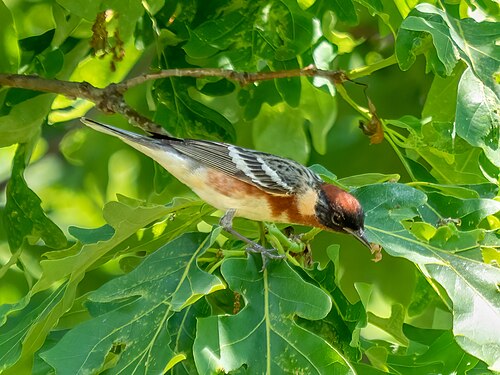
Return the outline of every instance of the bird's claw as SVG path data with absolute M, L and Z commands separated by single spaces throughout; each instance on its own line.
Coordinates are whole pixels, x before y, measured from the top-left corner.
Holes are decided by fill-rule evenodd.
M 277 253 L 277 250 L 273 248 L 269 249 L 262 246 L 256 243 L 254 243 L 246 248 L 247 251 L 253 253 L 261 254 L 263 266 L 262 265 L 261 273 L 266 268 L 267 264 L 270 259 L 275 260 L 277 260 L 284 259 L 286 255 Z

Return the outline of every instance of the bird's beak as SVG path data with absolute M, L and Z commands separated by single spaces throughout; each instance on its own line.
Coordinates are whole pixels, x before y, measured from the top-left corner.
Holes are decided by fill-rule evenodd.
M 357 230 L 356 231 L 349 228 L 343 228 L 344 231 L 352 235 L 353 236 L 363 244 L 369 248 L 371 251 L 372 247 L 370 243 L 366 237 L 364 231 L 365 230 L 361 228 Z

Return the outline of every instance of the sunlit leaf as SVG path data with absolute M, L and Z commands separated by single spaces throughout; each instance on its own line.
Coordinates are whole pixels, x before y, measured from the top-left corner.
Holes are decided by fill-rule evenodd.
M 0 117 L 0 147 L 8 146 L 17 143 L 25 143 L 34 138 L 39 134 L 42 121 L 46 118 L 50 108 L 50 105 L 54 98 L 53 94 L 46 94 L 36 96 L 13 106 L 8 114 Z
M 482 148 L 488 158 L 495 166 L 500 167 L 500 100 L 489 87 L 485 86 L 472 72 L 469 68 L 463 73 L 458 89 L 458 97 L 456 117 L 456 130 L 458 135 L 474 146 Z
M 398 40 L 401 48 L 395 50 L 400 52 L 398 55 L 401 67 L 406 69 L 413 64 L 415 57 L 412 53 L 412 49 L 420 43 L 424 43 L 425 39 L 417 37 L 422 32 L 429 33 L 432 37 L 435 48 L 436 54 L 432 52 L 428 54 L 428 65 L 440 75 L 450 75 L 454 68 L 459 58 L 457 47 L 453 43 L 449 34 L 449 30 L 446 24 L 439 18 L 435 20 L 432 18 L 426 19 L 422 17 L 410 16 L 403 21 L 401 27 L 402 31 L 398 35 Z M 403 33 L 407 30 L 411 30 L 411 34 L 417 36 L 413 39 L 409 39 L 413 45 L 403 44 Z
M 224 287 L 218 278 L 203 272 L 196 266 L 196 257 L 203 253 L 212 243 L 214 239 L 209 235 L 198 233 L 188 233 L 160 248 L 133 271 L 104 285 L 89 296 L 88 308 L 93 318 L 69 331 L 57 345 L 40 355 L 59 373 L 90 373 L 98 371 L 104 364 L 106 357 L 113 353 L 117 356 L 113 365 L 113 372 L 128 371 L 133 368 L 143 373 L 158 373 L 163 371 L 176 354 L 169 348 L 170 336 L 166 326 L 172 315 L 190 305 L 204 295 Z M 87 334 L 90 332 L 99 332 L 99 334 Z
M 14 25 L 13 18 L 10 11 L 7 7 L 4 2 L 0 2 L 0 33 L 3 37 L 0 46 L 0 72 L 5 73 L 9 72 L 16 73 L 19 65 L 19 48 L 17 42 L 17 34 Z
M 82 247 L 77 253 L 70 256 L 62 257 L 51 257 L 55 259 L 41 261 L 41 265 L 43 272 L 42 276 L 33 289 L 35 291 L 40 291 L 50 287 L 55 282 L 68 276 L 74 277 L 83 273 L 91 266 L 105 256 L 117 246 L 148 224 L 164 217 L 170 213 L 175 212 L 179 207 L 158 206 L 144 207 L 131 207 L 121 203 L 115 202 L 111 202 L 104 208 L 104 214 L 108 223 L 114 228 L 114 235 L 109 239 L 109 230 L 105 232 L 99 229 L 92 236 L 94 241 Z
M 421 33 L 427 33 L 431 35 L 434 48 L 429 51 L 427 56 L 428 64 L 432 70 L 441 75 L 450 75 L 458 59 L 462 58 L 478 78 L 499 97 L 500 93 L 498 84 L 495 80 L 500 60 L 500 47 L 495 42 L 500 37 L 500 24 L 491 22 L 477 22 L 469 18 L 461 20 L 454 18 L 449 14 L 431 4 L 419 4 L 411 14 L 402 23 L 396 44 L 396 51 L 401 68 L 405 70 L 409 68 L 415 60 L 415 54 L 422 50 L 427 42 Z
M 209 373 L 222 370 L 226 372 L 233 371 L 244 365 L 253 373 L 263 373 L 304 371 L 310 373 L 326 373 L 333 371 L 348 374 L 353 373 L 350 367 L 336 349 L 316 335 L 298 326 L 294 321 L 295 315 L 305 319 L 315 320 L 324 318 L 331 308 L 331 302 L 325 293 L 318 288 L 306 282 L 284 262 L 271 265 L 261 273 L 253 257 L 247 259 L 227 259 L 222 266 L 222 273 L 232 290 L 242 294 L 246 306 L 234 316 L 215 316 L 198 320 L 198 332 L 194 345 L 195 355 L 198 371 L 202 373 Z
M 458 137 L 452 142 L 448 141 L 453 131 L 453 123 L 447 123 L 433 122 L 428 119 L 421 120 L 408 116 L 395 120 L 389 120 L 390 124 L 406 130 L 410 134 L 398 136 L 398 145 L 404 148 L 408 157 L 419 164 L 410 164 L 413 168 L 422 170 L 421 178 L 428 181 L 433 178 L 443 184 L 479 184 L 487 181 L 483 174 L 478 162 L 481 153 L 480 149 L 471 147 L 462 139 Z M 420 162 L 430 166 L 425 168 Z
M 500 328 L 493 327 L 490 322 L 500 320 L 500 302 L 497 295 L 497 284 L 500 277 L 500 269 L 470 258 L 461 256 L 460 251 L 470 250 L 469 245 L 459 241 L 451 252 L 441 245 L 422 242 L 406 231 L 401 223 L 402 220 L 411 220 L 419 216 L 417 208 L 426 204 L 425 194 L 406 186 L 397 184 L 383 184 L 359 188 L 356 193 L 366 210 L 366 224 L 369 240 L 378 243 L 391 255 L 404 257 L 419 265 L 424 272 L 443 286 L 451 299 L 454 319 L 453 331 L 457 341 L 465 350 L 486 362 L 494 369 L 500 366 L 497 354 L 500 348 L 497 337 L 500 337 Z M 480 245 L 476 244 L 474 251 L 480 252 Z

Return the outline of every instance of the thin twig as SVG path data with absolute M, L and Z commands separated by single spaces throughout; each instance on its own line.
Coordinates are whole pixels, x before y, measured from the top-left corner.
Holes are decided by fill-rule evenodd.
M 174 69 L 169 69 L 154 73 L 146 74 L 126 80 L 116 86 L 127 89 L 141 84 L 147 81 L 152 80 L 174 77 L 192 77 L 196 78 L 213 77 L 225 78 L 239 83 L 243 86 L 255 82 L 276 79 L 297 77 L 301 76 L 312 77 L 322 77 L 330 79 L 333 83 L 338 84 L 350 79 L 341 71 L 334 71 L 318 69 L 312 65 L 305 67 L 306 68 L 289 70 L 265 72 L 257 72 L 253 73 L 245 72 L 239 72 L 231 70 L 215 68 L 196 68 Z

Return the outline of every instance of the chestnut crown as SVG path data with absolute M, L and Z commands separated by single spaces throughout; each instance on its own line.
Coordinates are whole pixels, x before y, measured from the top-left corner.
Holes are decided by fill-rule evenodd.
M 354 196 L 338 187 L 330 184 L 325 183 L 320 186 L 319 193 L 319 199 L 315 208 L 318 219 L 322 225 L 331 230 L 350 234 L 354 236 L 364 244 L 370 248 L 370 245 L 364 234 L 364 222 L 365 216 L 364 211 L 360 203 Z

